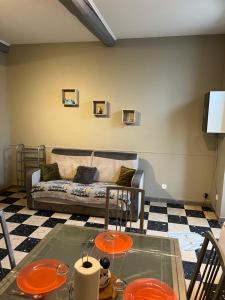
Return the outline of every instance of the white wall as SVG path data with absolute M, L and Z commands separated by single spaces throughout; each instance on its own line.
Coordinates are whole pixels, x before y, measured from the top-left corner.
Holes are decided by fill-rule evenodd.
M 9 114 L 8 108 L 7 85 L 7 54 L 4 54 L 0 52 L 0 188 L 2 188 L 8 185 L 9 185 L 10 181 L 9 174 L 9 167 L 10 159 L 9 157 L 10 153 L 9 149 L 10 143 L 10 137 Z

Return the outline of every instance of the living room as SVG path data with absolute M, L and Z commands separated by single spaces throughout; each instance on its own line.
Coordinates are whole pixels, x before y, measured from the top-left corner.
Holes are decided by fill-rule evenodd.
M 149 234 L 168 236 L 169 232 L 191 232 L 186 226 L 212 227 L 212 232 L 218 240 L 220 233 L 220 225 L 225 219 L 225 149 L 224 130 L 219 133 L 207 133 L 202 130 L 205 96 L 211 91 L 225 91 L 225 28 L 224 19 L 225 3 L 219 0 L 178 1 L 174 0 L 169 3 L 162 1 L 105 1 L 101 0 L 89 1 L 97 11 L 98 15 L 115 42 L 114 46 L 107 46 L 66 7 L 66 1 L 1 1 L 0 8 L 1 20 L 0 37 L 0 131 L 0 188 L 3 192 L 0 197 L 5 205 L 25 203 L 26 196 L 15 191 L 16 179 L 16 146 L 23 143 L 26 147 L 36 147 L 44 144 L 49 164 L 52 148 L 83 149 L 97 151 L 111 151 L 137 153 L 139 160 L 139 167 L 144 173 L 144 185 L 146 205 L 164 208 L 148 211 L 152 214 L 152 220 L 159 223 L 155 228 L 145 227 Z M 196 257 L 182 251 L 186 280 L 189 280 Z M 50 231 L 49 227 L 42 230 L 39 236 L 32 233 L 20 239 L 18 234 L 14 249 L 29 238 L 40 240 Z M 73 90 L 76 94 L 77 106 L 67 106 L 63 101 L 64 90 Z M 95 109 L 95 101 L 105 102 L 108 112 L 103 116 L 97 116 Z M 183 210 L 177 214 L 181 218 L 179 223 L 166 215 L 174 215 L 171 208 Z M 124 115 L 126 111 L 133 112 L 135 116 L 135 122 L 126 122 Z M 87 217 L 79 217 L 77 225 L 84 225 L 88 221 Z M 22 207 L 23 211 L 7 212 L 34 216 Z M 89 223 L 104 224 L 94 215 Z M 18 250 L 21 259 L 29 252 Z M 12 232 L 19 222 L 10 222 Z M 223 129 L 225 126 L 225 106 L 223 106 Z M 56 212 L 52 218 L 60 219 L 60 212 Z M 46 218 L 50 215 L 44 213 L 38 217 Z M 199 220 L 203 216 L 209 226 Z M 18 193 L 17 201 L 4 199 L 8 196 L 15 200 Z M 185 210 L 198 212 L 189 215 Z M 154 215 L 162 211 L 162 217 Z M 31 222 L 26 225 L 37 226 Z M 192 232 L 203 234 L 197 230 Z M 167 203 L 171 204 L 170 211 Z

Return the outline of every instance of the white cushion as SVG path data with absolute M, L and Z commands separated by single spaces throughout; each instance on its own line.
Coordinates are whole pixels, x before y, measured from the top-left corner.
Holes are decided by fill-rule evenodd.
M 138 158 L 135 160 L 120 160 L 105 158 L 99 157 L 95 157 L 94 155 L 92 162 L 92 166 L 97 168 L 98 171 L 96 180 L 102 182 L 110 182 L 114 183 L 118 180 L 121 168 L 121 166 L 123 166 L 137 170 L 138 166 Z
M 50 163 L 57 163 L 59 168 L 59 172 L 62 179 L 73 180 L 74 176 L 75 176 L 78 166 L 91 166 L 91 156 L 74 156 L 62 155 L 51 153 L 50 158 Z

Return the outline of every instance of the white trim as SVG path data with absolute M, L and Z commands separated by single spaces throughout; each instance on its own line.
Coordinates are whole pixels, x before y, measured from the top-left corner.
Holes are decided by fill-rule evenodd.
M 113 32 L 109 26 L 99 10 L 94 2 L 94 0 L 87 0 L 92 7 L 95 12 L 98 16 L 101 21 L 112 36 L 116 41 L 117 39 Z

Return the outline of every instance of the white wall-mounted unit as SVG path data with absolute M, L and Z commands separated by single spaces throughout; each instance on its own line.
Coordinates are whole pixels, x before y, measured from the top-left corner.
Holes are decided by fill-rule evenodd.
M 208 93 L 207 93 L 205 97 L 204 109 L 203 122 L 203 131 L 207 133 L 225 133 L 225 91 L 212 91 Z

